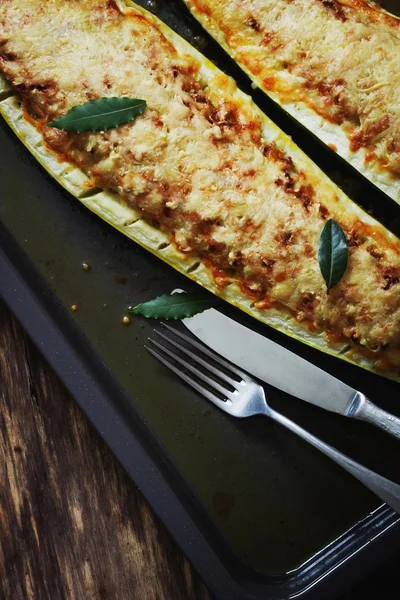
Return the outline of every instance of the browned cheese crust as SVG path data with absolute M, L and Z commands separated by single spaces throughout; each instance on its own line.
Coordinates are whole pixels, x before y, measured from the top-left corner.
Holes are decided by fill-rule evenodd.
M 354 152 L 361 148 L 367 149 L 366 162 L 379 164 L 379 171 L 387 171 L 397 179 L 400 175 L 400 103 L 398 91 L 400 87 L 400 19 L 383 12 L 378 7 L 363 0 L 185 0 L 188 5 L 207 19 L 211 29 L 222 32 L 227 45 L 231 48 L 240 63 L 261 82 L 264 89 L 276 94 L 283 105 L 288 102 L 303 102 L 329 122 L 342 126 L 350 141 L 350 149 Z
M 46 143 L 66 160 L 77 164 L 91 177 L 93 185 L 117 191 L 126 203 L 141 210 L 146 219 L 169 233 L 179 249 L 188 254 L 195 252 L 212 271 L 219 287 L 236 281 L 261 311 L 273 306 L 302 322 L 311 332 L 323 331 L 335 341 L 347 341 L 365 355 L 376 359 L 376 368 L 400 370 L 400 244 L 382 228 L 376 229 L 359 218 L 360 212 L 345 211 L 334 186 L 319 180 L 318 170 L 306 172 L 291 157 L 263 138 L 261 114 L 228 94 L 223 99 L 203 81 L 198 60 L 177 50 L 158 28 L 137 10 L 123 15 L 116 2 L 99 0 L 28 0 L 0 0 L 0 69 L 21 96 L 27 115 L 42 131 Z M 46 127 L 46 123 L 80 103 L 105 96 L 126 96 L 146 99 L 149 108 L 134 122 L 106 132 L 73 134 Z M 345 230 L 349 244 L 349 265 L 343 280 L 328 294 L 319 268 L 317 250 L 320 233 L 329 216 L 335 218 Z M 333 119 L 346 101 L 326 105 Z M 265 30 L 250 26 L 255 35 L 266 35 Z M 233 2 L 239 12 L 241 3 Z

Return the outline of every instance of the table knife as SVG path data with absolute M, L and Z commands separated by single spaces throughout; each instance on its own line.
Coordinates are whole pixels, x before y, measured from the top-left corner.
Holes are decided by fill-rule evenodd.
M 183 320 L 184 325 L 198 338 L 212 349 L 238 366 L 274 387 L 317 406 L 344 416 L 365 421 L 376 426 L 400 440 L 400 419 L 378 407 L 363 394 L 287 349 L 235 321 L 214 309 L 210 309 L 204 312 Z

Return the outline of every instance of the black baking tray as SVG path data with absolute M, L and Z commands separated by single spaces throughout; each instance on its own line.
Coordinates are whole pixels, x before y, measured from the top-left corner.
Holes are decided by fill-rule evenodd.
M 197 286 L 99 220 L 56 184 L 34 160 L 3 122 L 0 128 L 0 293 L 29 333 L 183 549 L 217 599 L 332 598 L 400 547 L 400 518 L 360 484 L 318 452 L 270 421 L 256 417 L 244 421 L 234 420 L 207 403 L 155 361 L 142 347 L 155 324 L 138 317 L 127 328 L 120 323 L 128 305 L 179 287 L 194 291 Z M 266 387 L 271 404 L 339 449 L 390 478 L 399 481 L 400 444 L 388 436 L 366 424 L 351 421 L 310 406 Z M 359 201 L 379 205 L 378 216 L 396 232 L 398 208 L 313 139 L 260 94 L 254 93 L 255 99 L 321 166 Z M 376 403 L 398 415 L 399 385 L 308 348 L 258 323 L 232 307 L 224 306 L 221 310 L 322 367 L 368 395 Z M 159 15 L 238 80 L 242 88 L 250 92 L 249 82 L 215 44 L 204 35 L 179 2 L 161 3 Z M 82 270 L 82 262 L 90 263 L 90 271 Z

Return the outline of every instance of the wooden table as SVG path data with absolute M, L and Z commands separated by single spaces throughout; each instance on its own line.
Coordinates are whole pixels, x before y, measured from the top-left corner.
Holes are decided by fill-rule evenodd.
M 4 305 L 0 302 L 0 599 L 10 600 L 211 600 L 211 596 L 165 528 L 154 516 L 146 501 L 125 473 L 87 419 Z M 400 552 L 386 564 L 343 596 L 340 600 L 386 600 L 398 598 L 398 594 L 388 596 L 384 589 L 399 588 L 397 571 L 400 566 Z

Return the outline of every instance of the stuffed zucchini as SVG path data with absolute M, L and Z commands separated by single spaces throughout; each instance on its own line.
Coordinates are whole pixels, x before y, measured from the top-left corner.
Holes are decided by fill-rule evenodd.
M 234 82 L 155 17 L 138 7 L 111 0 L 49 0 L 45 6 L 38 0 L 3 0 L 0 4 L 0 70 L 5 78 L 0 91 L 0 113 L 45 168 L 85 205 L 116 228 L 200 284 L 264 322 L 312 346 L 397 380 L 400 376 L 400 241 L 347 197 L 236 86 Z M 106 131 L 77 133 L 54 128 L 50 123 L 76 106 L 104 97 L 133 97 L 145 99 L 148 107 L 134 121 Z M 347 270 L 339 283 L 328 292 L 318 263 L 318 242 L 325 223 L 332 217 L 346 234 L 349 251 Z
M 400 85 L 400 19 L 384 11 L 376 4 L 361 0 L 185 0 L 187 6 L 204 27 L 236 61 L 256 84 L 289 113 L 393 199 L 400 204 L 400 104 L 398 92 Z

